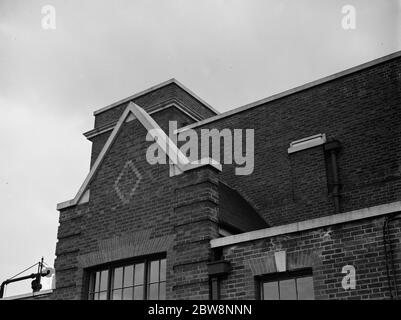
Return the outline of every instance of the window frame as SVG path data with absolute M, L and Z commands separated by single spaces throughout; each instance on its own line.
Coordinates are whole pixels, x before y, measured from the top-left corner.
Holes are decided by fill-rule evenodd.
M 137 264 L 144 263 L 144 283 L 143 281 L 144 290 L 143 294 L 144 300 L 148 300 L 148 287 L 150 284 L 149 279 L 150 275 L 149 271 L 150 265 L 152 261 L 159 261 L 159 287 L 161 282 L 167 283 L 167 261 L 166 254 L 153 254 L 155 255 L 144 256 L 120 260 L 102 264 L 94 266 L 86 269 L 85 272 L 86 277 L 85 282 L 85 296 L 87 300 L 96 300 L 90 298 L 90 294 L 94 292 L 91 289 L 92 282 L 93 276 L 96 272 L 108 271 L 107 290 L 107 300 L 112 300 L 113 290 L 114 271 L 119 268 Z M 164 259 L 166 260 L 166 278 L 164 281 L 160 281 L 160 268 L 161 264 L 160 261 Z M 133 283 L 133 288 L 135 287 Z
M 257 276 L 257 283 L 256 288 L 257 292 L 257 296 L 259 300 L 263 300 L 263 284 L 269 282 L 275 282 L 279 283 L 280 281 L 289 280 L 295 280 L 296 292 L 297 299 L 298 301 L 297 279 L 307 277 L 312 277 L 313 293 L 315 299 L 314 284 L 314 279 L 313 275 L 312 268 L 301 268 L 303 269 L 290 270 L 292 271 L 279 272 Z

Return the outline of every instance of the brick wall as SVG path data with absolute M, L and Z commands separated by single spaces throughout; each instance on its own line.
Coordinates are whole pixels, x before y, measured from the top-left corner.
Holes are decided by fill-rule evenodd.
M 350 223 L 296 233 L 282 235 L 228 246 L 223 248 L 223 259 L 230 261 L 233 268 L 232 272 L 221 282 L 221 299 L 258 299 L 258 276 L 277 273 L 274 258 L 274 252 L 285 250 L 287 255 L 287 270 L 291 271 L 312 267 L 315 299 L 386 299 L 390 297 L 383 239 L 383 229 L 384 217 L 379 218 L 362 220 Z M 401 224 L 399 220 L 391 224 L 389 232 L 394 253 L 395 268 L 398 290 L 401 290 L 400 275 L 401 247 L 400 240 Z M 341 283 L 344 276 L 341 272 L 344 265 L 353 265 L 356 270 L 356 288 L 352 290 L 344 290 Z
M 177 121 L 177 128 L 190 124 L 194 122 L 194 120 L 186 114 L 175 108 L 170 108 L 163 110 L 157 112 L 152 115 L 153 118 L 164 131 L 168 134 L 169 130 L 169 121 Z M 91 160 L 91 166 L 93 165 L 112 131 L 110 130 L 98 135 L 97 135 L 90 139 L 92 143 Z
M 124 124 L 95 177 L 90 184 L 90 199 L 88 203 L 61 210 L 55 266 L 57 276 L 56 299 L 86 299 L 86 270 L 94 266 L 126 259 L 161 253 L 167 254 L 167 297 L 172 298 L 199 298 L 206 299 L 208 295 L 208 281 L 206 262 L 210 260 L 209 240 L 218 236 L 217 217 L 218 211 L 217 172 L 209 167 L 195 169 L 185 174 L 174 177 L 169 177 L 169 165 L 150 165 L 146 160 L 146 151 L 151 142 L 146 142 L 145 137 L 147 132 L 137 119 Z M 134 178 L 133 166 L 141 178 L 131 198 L 129 192 L 139 178 Z M 120 194 L 115 189 L 119 186 Z
M 130 258 L 162 253 L 167 254 L 167 297 L 208 299 L 209 289 L 206 263 L 212 259 L 209 240 L 218 237 L 219 179 L 235 189 L 272 225 L 276 225 L 334 214 L 334 204 L 328 192 L 323 146 L 288 155 L 289 142 L 318 133 L 326 133 L 329 138 L 338 139 L 343 145 L 338 159 L 340 174 L 343 212 L 401 199 L 400 140 L 400 58 L 387 62 L 222 119 L 204 126 L 211 128 L 255 128 L 255 170 L 250 176 L 234 176 L 233 166 L 225 166 L 221 174 L 208 167 L 196 169 L 175 177 L 170 177 L 168 164 L 152 166 L 144 159 L 150 142 L 145 141 L 146 129 L 136 120 L 124 124 L 91 183 L 89 202 L 61 210 L 55 266 L 57 277 L 55 297 L 59 299 L 85 299 L 86 270 L 94 266 Z M 314 272 L 316 298 L 359 297 L 363 298 L 388 297 L 388 289 L 384 283 L 383 245 L 381 241 L 382 219 L 372 219 L 333 227 L 329 230 L 317 230 L 246 243 L 226 248 L 223 257 L 233 262 L 234 271 L 222 284 L 222 298 L 255 298 L 255 281 L 249 261 L 260 258 L 267 259 L 278 248 L 286 250 L 294 267 L 300 260 L 311 264 Z M 180 94 L 183 104 L 197 104 L 196 100 L 172 86 L 142 98 L 137 104 L 144 106 L 150 98 L 155 104 Z M 339 286 L 341 266 L 347 263 L 354 263 L 357 269 L 359 287 L 356 291 L 343 292 Z M 189 121 L 184 115 L 170 109 L 155 114 L 155 118 L 163 128 L 169 120 Z M 95 117 L 97 128 L 117 119 L 124 107 L 117 107 Z M 93 140 L 92 158 L 96 158 L 109 133 L 96 136 Z M 399 249 L 399 224 L 393 224 L 394 247 Z M 140 180 L 134 193 L 130 195 L 131 186 Z M 399 265 L 398 249 L 396 259 Z
M 333 201 L 327 190 L 327 183 L 324 160 L 324 151 L 322 146 L 292 154 L 287 153 L 290 142 L 320 133 L 325 133 L 329 139 L 338 139 L 343 147 L 338 156 L 339 175 L 342 186 L 341 193 L 341 204 L 343 212 L 390 202 L 401 199 L 401 142 L 400 138 L 401 126 L 401 107 L 401 57 L 397 58 L 261 105 L 198 127 L 197 132 L 201 128 L 219 128 L 255 129 L 255 157 L 254 172 L 247 176 L 235 176 L 232 164 L 223 166 L 222 179 L 243 194 L 266 220 L 270 225 L 277 225 L 335 213 Z
M 171 274 L 173 281 L 173 288 L 171 299 L 194 299 L 205 300 L 209 298 L 209 282 L 206 263 L 212 260 L 212 253 L 210 249 L 210 240 L 218 237 L 218 207 L 219 203 L 218 182 L 218 173 L 215 169 L 206 167 L 207 168 L 199 168 L 174 178 L 177 184 L 176 195 L 176 201 L 174 212 L 174 227 L 176 235 L 174 246 L 174 255 L 170 258 L 173 262 L 173 274 Z
M 186 106 L 195 111 L 203 118 L 207 118 L 215 115 L 212 111 L 195 98 L 191 96 L 186 92 L 174 83 L 172 83 L 161 88 L 136 98 L 132 101 L 147 111 L 151 110 L 154 106 L 159 105 L 167 101 L 174 99 L 178 100 Z M 95 116 L 95 128 L 101 127 L 108 124 L 116 122 L 119 118 L 127 106 L 129 102 L 127 102 L 110 109 Z

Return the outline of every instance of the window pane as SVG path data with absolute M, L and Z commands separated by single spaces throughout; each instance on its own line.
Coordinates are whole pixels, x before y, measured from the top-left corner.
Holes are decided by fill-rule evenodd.
M 109 299 L 116 300 L 139 300 L 148 299 L 157 300 L 159 299 L 166 300 L 166 259 L 157 259 L 149 262 L 145 261 L 141 263 L 123 265 L 116 268 L 109 268 L 96 272 L 90 273 L 88 299 L 95 300 L 105 300 Z
M 100 289 L 100 291 L 106 291 L 108 286 L 108 270 L 105 270 L 101 272 Z
M 314 296 L 313 279 L 312 277 L 303 277 L 297 279 L 297 285 L 298 299 L 301 300 L 314 300 Z
M 89 293 L 93 293 L 95 290 L 95 283 L 96 273 L 91 273 L 89 279 Z
M 295 279 L 290 279 L 288 280 L 283 280 L 279 282 L 280 292 L 280 300 L 295 300 L 297 299 L 296 294 Z
M 114 281 L 113 288 L 122 288 L 123 270 L 123 269 L 121 266 L 120 268 L 116 268 L 114 271 Z
M 162 259 L 160 262 L 160 281 L 165 281 L 166 279 L 166 259 Z
M 149 282 L 151 283 L 158 282 L 159 280 L 159 260 L 155 260 L 157 261 L 152 261 L 150 264 L 150 271 Z
M 263 283 L 263 299 L 266 300 L 279 300 L 279 293 L 278 286 L 278 282 L 267 282 Z
M 123 289 L 123 300 L 132 300 L 133 298 L 133 288 L 131 287 L 129 288 L 127 288 Z
M 122 300 L 122 289 L 116 289 L 118 290 L 113 290 L 113 292 L 112 299 L 115 300 Z
M 107 291 L 102 291 L 104 292 L 100 292 L 99 295 L 99 300 L 107 300 Z
M 96 272 L 95 275 L 95 285 L 94 290 L 95 292 L 100 290 L 99 285 L 100 287 L 100 272 Z
M 124 287 L 129 287 L 133 286 L 133 275 L 134 271 L 133 269 L 133 265 L 132 265 L 124 268 Z
M 137 285 L 143 284 L 144 280 L 144 263 L 140 263 L 135 265 L 135 279 L 134 284 Z
M 134 300 L 143 300 L 144 298 L 144 286 L 138 286 L 134 287 Z
M 161 300 L 165 300 L 166 298 L 166 284 L 167 283 L 163 282 L 159 284 L 161 285 L 160 286 L 159 299 Z
M 153 283 L 155 284 L 151 284 L 148 288 L 148 299 L 153 300 L 157 300 L 158 298 L 158 288 L 159 284 L 157 283 Z

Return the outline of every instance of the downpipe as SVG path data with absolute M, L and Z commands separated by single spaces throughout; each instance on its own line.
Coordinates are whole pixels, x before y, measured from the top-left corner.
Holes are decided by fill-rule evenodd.
M 392 217 L 386 216 L 383 225 L 383 239 L 385 256 L 386 266 L 387 278 L 390 294 L 390 298 L 398 300 L 398 291 L 395 272 L 396 272 L 394 261 L 394 254 L 390 239 L 389 238 L 389 233 L 390 223 L 396 220 L 401 220 L 401 215 L 397 215 Z M 393 290 L 393 284 L 394 286 L 394 293 Z

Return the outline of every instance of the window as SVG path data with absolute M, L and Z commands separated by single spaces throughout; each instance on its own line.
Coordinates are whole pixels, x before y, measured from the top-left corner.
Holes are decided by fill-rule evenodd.
M 262 300 L 314 300 L 314 296 L 313 279 L 311 272 L 301 271 L 303 272 L 279 274 L 272 276 L 261 278 L 260 287 L 260 295 Z
M 111 266 L 95 270 L 89 274 L 89 300 L 142 300 L 146 299 L 155 300 L 164 300 L 166 297 L 166 258 L 161 259 L 143 260 L 138 262 Z

